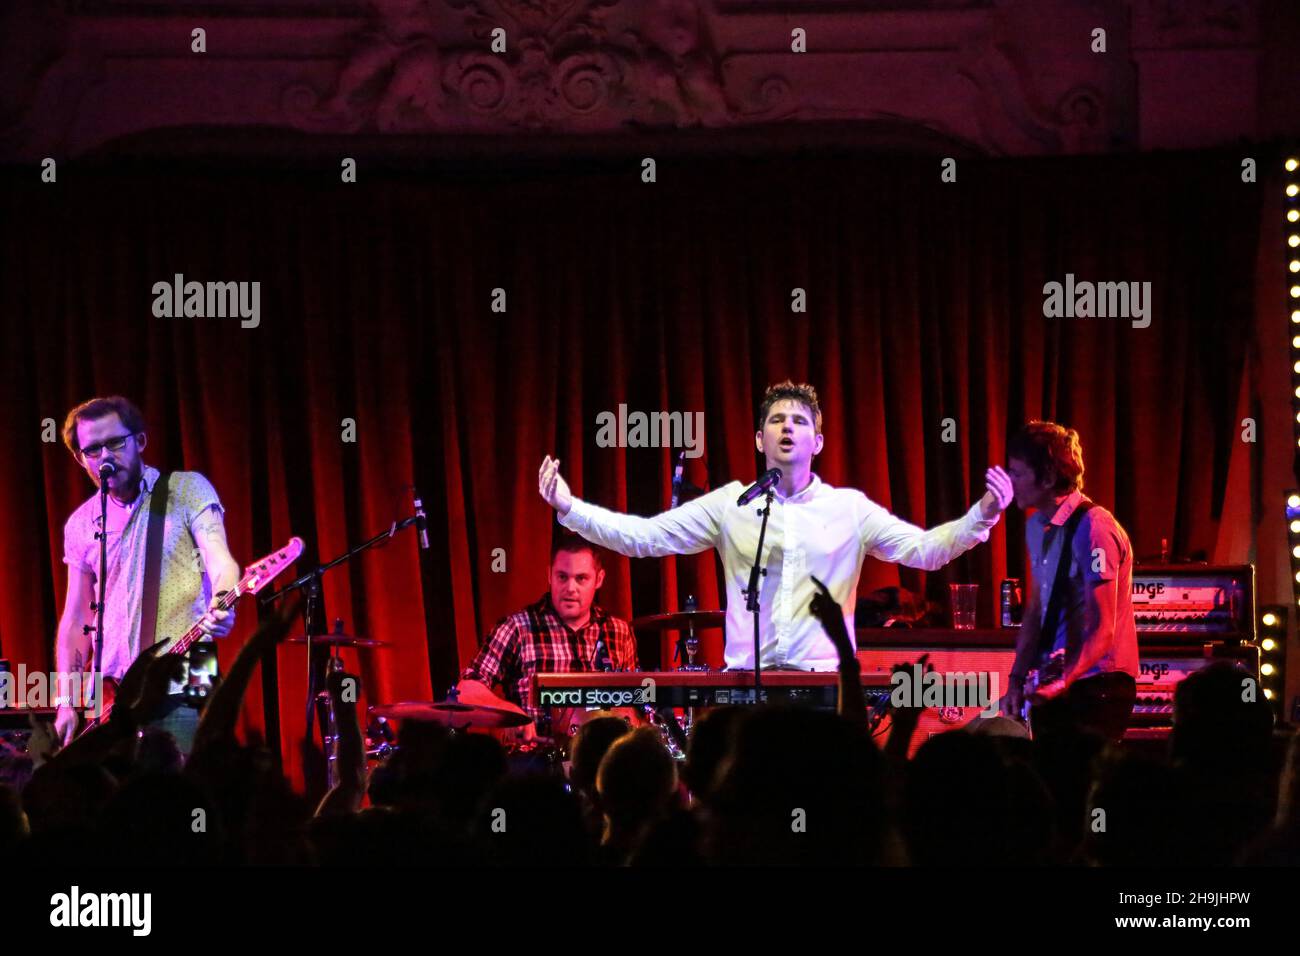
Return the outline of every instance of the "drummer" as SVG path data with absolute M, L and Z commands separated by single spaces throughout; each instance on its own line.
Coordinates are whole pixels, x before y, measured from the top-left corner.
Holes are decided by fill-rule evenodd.
M 542 715 L 531 700 L 531 678 L 538 672 L 580 672 L 637 669 L 636 644 L 631 625 L 595 604 L 595 597 L 606 578 L 600 549 L 579 537 L 566 532 L 552 547 L 549 574 L 549 591 L 536 602 L 502 619 L 491 631 L 473 662 L 464 671 L 457 689 L 460 703 L 524 709 L 536 722 Z M 555 715 L 557 732 L 570 722 L 568 716 Z M 523 737 L 530 740 L 536 733 L 536 723 L 524 727 Z M 499 684 L 499 695 L 491 689 Z

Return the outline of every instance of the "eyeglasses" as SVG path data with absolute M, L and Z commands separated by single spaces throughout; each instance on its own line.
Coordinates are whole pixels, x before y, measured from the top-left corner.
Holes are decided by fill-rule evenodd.
M 80 450 L 82 456 L 88 459 L 98 459 L 105 449 L 115 453 L 122 450 L 133 435 L 123 435 L 90 445 Z

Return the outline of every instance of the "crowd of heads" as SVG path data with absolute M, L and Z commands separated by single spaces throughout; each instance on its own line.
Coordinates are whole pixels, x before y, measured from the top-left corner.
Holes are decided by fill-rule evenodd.
M 1162 742 L 1112 744 L 1062 723 L 1032 738 L 1002 717 L 928 737 L 904 759 L 882 744 L 891 722 L 866 732 L 836 714 L 805 709 L 718 707 L 698 714 L 684 761 L 674 760 L 655 726 L 632 727 L 622 716 L 599 715 L 581 725 L 565 752 L 513 752 L 489 735 L 450 732 L 433 723 L 407 722 L 389 759 L 370 768 L 364 806 L 318 809 L 288 782 L 272 753 L 255 741 L 208 740 L 185 761 L 165 734 L 153 730 L 100 761 L 62 766 L 57 758 L 39 768 L 21 791 L 0 785 L 0 854 L 23 865 L 55 860 L 173 866 L 222 864 L 589 866 L 800 865 L 1202 865 L 1300 862 L 1300 743 L 1275 727 L 1266 704 L 1241 700 L 1239 674 L 1218 664 L 1189 677 L 1178 687 L 1174 731 Z

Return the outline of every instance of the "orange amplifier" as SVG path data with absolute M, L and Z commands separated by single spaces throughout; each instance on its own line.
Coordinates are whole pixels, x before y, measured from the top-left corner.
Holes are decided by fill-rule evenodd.
M 929 655 L 929 664 L 940 674 L 970 674 L 985 675 L 985 687 L 990 695 L 996 694 L 994 701 L 1007 691 L 1019 628 L 961 630 L 943 629 L 859 628 L 856 632 L 859 660 L 864 681 L 870 678 L 887 681 L 895 664 L 915 664 L 922 655 Z M 981 708 L 973 706 L 927 707 L 921 717 L 910 748 L 913 752 L 932 735 L 963 727 L 980 715 Z
M 1129 727 L 1154 728 L 1172 728 L 1174 694 L 1177 684 L 1193 672 L 1221 661 L 1226 661 L 1252 677 L 1258 678 L 1259 652 L 1255 645 L 1207 644 L 1195 649 L 1184 645 L 1161 646 L 1140 644 L 1140 674 L 1137 681 L 1137 697 Z
M 1140 564 L 1134 570 L 1131 591 L 1135 621 L 1140 641 L 1167 644 L 1222 642 L 1238 643 L 1254 641 L 1256 635 L 1255 608 L 1255 575 L 1253 565 L 1214 566 L 1206 564 Z

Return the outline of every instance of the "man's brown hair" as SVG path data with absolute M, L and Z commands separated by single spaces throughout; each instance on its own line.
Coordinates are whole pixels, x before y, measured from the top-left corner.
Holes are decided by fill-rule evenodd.
M 1028 423 L 1007 443 L 1007 457 L 1021 460 L 1031 467 L 1039 484 L 1046 480 L 1049 468 L 1055 470 L 1056 478 L 1052 489 L 1059 494 L 1083 489 L 1084 464 L 1078 432 L 1053 422 L 1035 420 Z
M 146 431 L 144 417 L 138 408 L 128 399 L 122 396 L 110 396 L 93 398 L 78 405 L 69 411 L 65 419 L 62 430 L 63 442 L 74 455 L 81 453 L 77 441 L 77 423 L 81 420 L 92 420 L 105 417 L 110 414 L 116 413 L 124 426 L 130 434 L 135 435 Z
M 760 406 L 757 424 L 759 432 L 763 430 L 767 418 L 773 405 L 779 401 L 790 400 L 807 406 L 813 414 L 816 434 L 822 433 L 822 415 L 815 387 L 806 383 L 796 383 L 788 379 L 768 387 L 764 394 Z
M 553 542 L 551 552 L 551 565 L 553 567 L 557 556 L 560 552 L 579 553 L 587 550 L 592 556 L 593 562 L 597 570 L 603 570 L 604 564 L 600 548 L 572 532 L 566 532 L 556 536 Z

